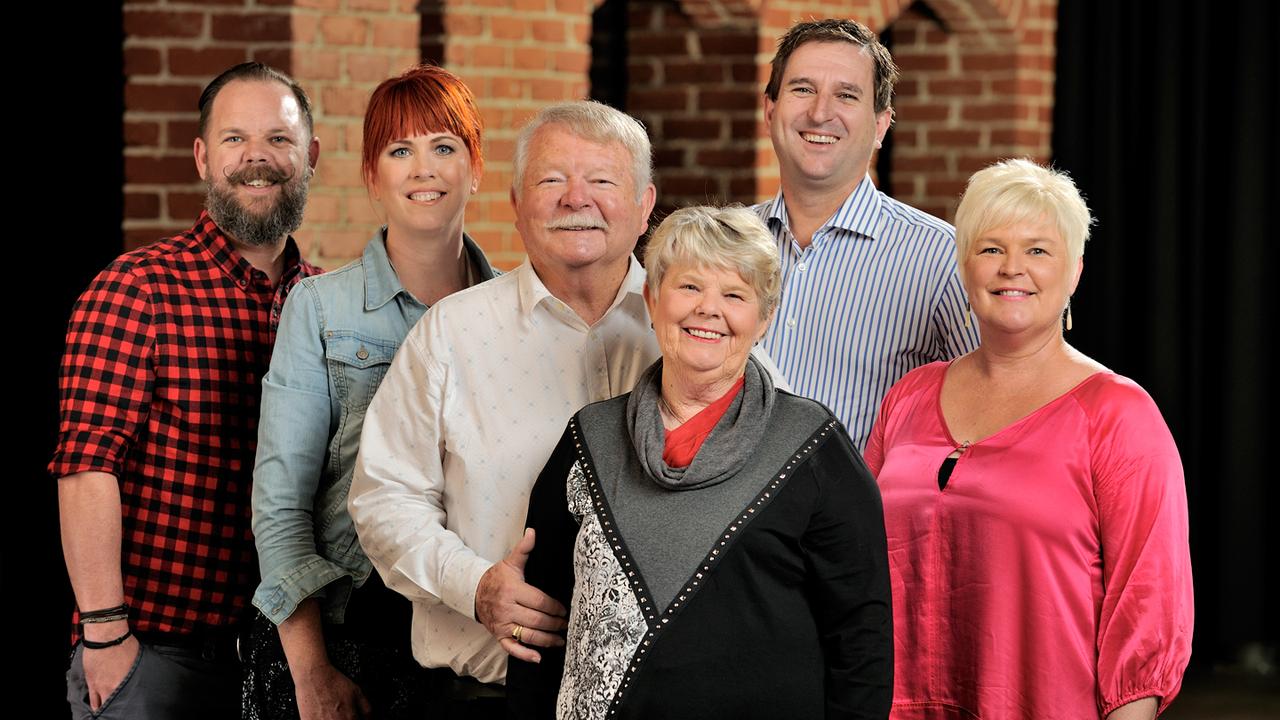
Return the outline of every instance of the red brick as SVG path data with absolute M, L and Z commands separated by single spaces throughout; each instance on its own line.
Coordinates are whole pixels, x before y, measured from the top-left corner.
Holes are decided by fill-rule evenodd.
M 197 12 L 187 12 L 140 10 L 126 9 L 122 14 L 125 37 L 190 38 L 201 36 L 204 28 L 204 14 Z
M 377 20 L 373 22 L 373 46 L 380 49 L 403 48 L 417 48 L 419 37 L 419 23 L 407 20 Z
M 556 11 L 561 14 L 570 15 L 581 15 L 586 13 L 595 4 L 584 0 L 555 0 L 554 5 Z
M 489 96 L 491 98 L 525 98 L 525 86 L 521 80 L 514 79 L 507 77 L 494 77 L 491 82 Z
M 125 182 L 131 184 L 187 184 L 199 179 L 191 156 L 160 157 L 125 156 Z
M 655 150 L 653 162 L 655 168 L 662 169 L 677 168 L 681 168 L 685 167 L 685 151 L 677 148 L 659 148 Z M 663 134 L 664 140 L 669 139 L 669 135 Z
M 185 120 L 171 119 L 166 122 L 166 147 L 177 150 L 190 150 L 199 131 L 198 126 L 198 120 L 194 119 Z
M 982 94 L 982 81 L 977 79 L 963 78 L 939 78 L 928 80 L 928 90 L 931 95 L 948 96 L 969 96 Z
M 970 148 L 977 146 L 981 138 L 981 133 L 976 130 L 952 129 L 930 129 L 928 133 L 929 148 L 949 147 Z
M 734 82 L 741 83 L 748 83 L 754 86 L 759 85 L 759 92 L 763 92 L 763 87 L 767 80 L 769 70 L 765 67 L 752 63 L 736 62 L 732 64 L 731 78 Z M 765 79 L 762 81 L 762 74 Z
M 382 11 L 386 11 L 391 9 L 391 4 L 390 0 L 346 0 L 347 10 Z
M 124 123 L 124 137 L 125 145 L 129 147 L 146 146 L 154 147 L 159 143 L 160 126 L 158 122 L 138 121 L 129 121 Z
M 183 47 L 171 47 L 168 51 L 168 67 L 171 75 L 180 76 L 193 76 L 203 78 L 213 78 L 228 68 L 246 60 L 248 55 L 244 48 L 215 48 L 195 49 Z
M 166 112 L 195 110 L 202 87 L 193 85 L 146 85 L 128 82 L 125 87 L 125 107 L 131 111 Z
M 348 226 L 363 227 L 374 227 L 386 223 L 386 217 L 381 207 L 370 198 L 367 192 L 347 197 L 343 207 L 346 215 L 343 219 Z M 307 222 L 312 222 L 310 204 L 308 202 L 307 217 Z
M 950 66 L 950 58 L 943 54 L 922 54 L 900 53 L 895 55 L 895 60 L 904 73 L 912 73 L 924 71 L 940 71 L 947 70 Z
M 326 43 L 334 45 L 365 45 L 368 33 L 368 23 L 365 19 L 343 15 L 329 15 L 322 18 L 320 24 L 320 32 Z
M 974 72 L 998 70 L 1014 70 L 1017 65 L 1017 59 L 1012 53 L 1000 53 L 996 54 L 961 54 L 961 70 L 965 72 Z
M 189 229 L 190 223 L 182 229 L 170 228 L 160 225 L 153 225 L 143 228 L 131 228 L 125 231 L 124 246 L 125 251 L 136 249 L 156 242 L 165 238 L 170 237 Z
M 548 0 L 512 0 L 511 5 L 516 11 L 544 11 L 548 9 Z
M 512 53 L 514 66 L 526 70 L 538 70 L 547 68 L 552 56 L 549 52 L 541 48 L 517 47 Z M 504 55 L 504 64 L 505 66 L 505 53 Z
M 532 79 L 530 83 L 532 98 L 535 100 L 556 102 L 566 99 L 565 84 L 562 80 L 554 79 Z
M 661 89 L 654 89 L 634 90 L 629 93 L 629 101 L 636 109 L 655 110 L 687 110 L 689 105 L 687 92 L 681 88 L 663 88 Z
M 370 237 L 370 233 L 363 229 L 315 229 L 308 232 L 315 246 L 323 257 L 353 258 L 362 253 Z
M 340 4 L 339 0 L 294 0 L 290 3 L 283 0 L 279 0 L 278 4 L 284 5 L 291 4 L 298 8 L 324 10 L 337 10 Z M 264 0 L 258 0 L 258 4 L 270 4 L 262 2 Z
M 490 35 L 496 40 L 520 40 L 525 37 L 529 24 L 527 20 L 523 18 L 506 16 L 490 16 L 489 21 Z
M 319 192 L 312 191 L 311 196 L 307 198 L 307 210 L 306 221 L 307 225 L 314 225 L 318 223 L 337 223 L 342 217 L 342 203 L 339 196 L 327 192 L 323 195 Z
M 662 26 L 658 24 L 663 16 L 658 7 L 629 3 L 628 8 L 628 26 L 632 32 L 648 29 L 657 29 Z
M 359 155 L 362 153 L 363 143 L 363 123 L 354 120 L 335 128 L 334 132 L 329 136 L 329 140 L 334 144 L 330 149 L 336 151 L 344 151 Z
M 689 56 L 688 37 L 682 33 L 646 33 L 634 33 L 630 36 L 629 41 L 631 52 L 644 56 Z
M 714 112 L 729 110 L 754 110 L 759 106 L 760 100 L 753 90 L 711 90 L 703 89 L 698 92 L 698 103 L 700 108 L 705 111 Z
M 248 13 L 244 14 L 218 14 L 212 16 L 212 38 L 219 40 L 228 40 L 252 42 L 287 41 L 292 39 L 292 27 L 290 15 L 283 13 Z
M 730 127 L 730 137 L 735 140 L 749 140 L 768 137 L 766 125 L 754 119 L 748 120 L 732 120 Z
M 732 178 L 729 183 L 730 201 L 748 204 L 753 203 L 756 198 L 756 179 L 753 177 L 743 177 L 741 178 Z
M 254 61 L 261 62 L 287 73 L 293 73 L 293 54 L 288 47 L 258 47 L 253 50 L 252 57 Z
M 718 83 L 723 81 L 725 77 L 725 68 L 724 64 L 712 61 L 672 61 L 663 65 L 665 80 L 669 82 L 692 83 Z
M 378 83 L 391 75 L 388 56 L 380 54 L 364 53 L 350 53 L 346 57 L 348 79 L 355 82 Z
M 928 178 L 926 181 L 926 194 L 933 197 L 957 197 L 963 193 L 967 182 L 963 179 L 945 178 Z
M 1028 129 L 992 129 L 991 134 L 991 145 L 996 146 L 1010 146 L 1033 147 L 1038 146 L 1044 139 L 1043 131 Z
M 961 108 L 961 116 L 964 121 L 1010 121 L 1015 120 L 1023 114 L 1020 107 L 1013 103 L 964 103 Z
M 738 34 L 702 34 L 697 38 L 704 56 L 712 57 L 730 55 L 756 55 L 759 42 L 756 33 L 746 34 Z
M 159 74 L 162 68 L 161 54 L 159 50 L 151 48 L 132 47 L 124 49 L 124 72 L 126 76 L 148 75 Z
M 667 174 L 662 177 L 658 183 L 660 194 L 666 196 L 676 195 L 708 198 L 717 190 L 715 180 L 705 175 Z
M 688 139 L 717 139 L 721 137 L 723 125 L 722 121 L 718 119 L 663 119 L 663 140 Z
M 314 15 L 306 14 L 293 14 L 291 17 L 292 41 L 299 45 L 313 45 L 318 34 L 320 18 Z
M 977 156 L 961 156 L 956 159 L 956 172 L 966 175 L 970 175 L 992 164 L 996 159 L 993 155 L 987 154 Z M 897 161 L 897 157 L 895 157 L 895 168 Z
M 341 78 L 340 65 L 340 56 L 337 51 L 300 48 L 293 55 L 293 72 L 302 81 L 325 80 L 337 80 Z
M 471 51 L 471 63 L 481 68 L 507 68 L 507 50 L 497 45 L 477 45 Z M 539 69 L 547 66 L 547 53 L 543 50 L 537 50 L 541 55 L 541 63 L 534 65 L 527 63 L 518 63 L 518 67 L 529 69 Z
M 933 103 L 920 103 L 907 100 L 903 100 L 896 107 L 897 118 L 915 122 L 936 121 L 947 120 L 950 115 L 950 108 L 947 104 Z
M 532 34 L 534 39 L 541 42 L 554 43 L 560 43 L 564 42 L 566 34 L 566 22 L 555 20 L 537 20 L 532 23 Z
M 905 156 L 900 153 L 895 153 L 892 162 L 893 172 L 942 172 L 946 170 L 946 162 L 941 156 L 934 154 L 916 157 Z
M 449 36 L 477 36 L 482 33 L 484 25 L 482 18 L 477 15 L 469 14 L 462 10 L 445 14 L 443 20 L 445 33 Z
M 124 197 L 124 215 L 125 219 L 154 218 L 159 218 L 160 196 L 156 193 L 125 192 Z
M 574 74 L 585 74 L 590 68 L 591 59 L 587 51 L 573 50 L 556 52 L 554 56 L 554 69 L 559 72 Z
M 206 197 L 205 193 L 191 192 L 180 192 L 172 190 L 166 193 L 166 200 L 168 217 L 176 221 L 193 220 L 199 216 L 205 205 Z
M 361 175 L 359 157 L 331 157 L 322 157 L 320 169 L 326 185 L 333 187 L 362 187 L 363 183 Z
M 328 87 L 323 90 L 321 96 L 322 109 L 326 116 L 363 116 L 369 94 L 365 88 L 341 87 Z
M 754 168 L 756 154 L 754 149 L 710 149 L 697 152 L 697 164 L 718 168 L 737 169 Z
M 1006 78 L 992 80 L 992 91 L 998 95 L 1017 95 L 1039 97 L 1047 95 L 1050 91 L 1050 84 L 1043 80 L 1032 78 Z
M 633 57 L 628 64 L 628 72 L 631 87 L 652 83 L 655 77 L 655 73 L 653 65 L 647 62 L 637 60 Z

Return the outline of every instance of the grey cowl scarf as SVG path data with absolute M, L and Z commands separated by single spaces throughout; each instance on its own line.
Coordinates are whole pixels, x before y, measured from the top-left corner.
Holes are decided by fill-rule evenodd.
M 775 397 L 775 387 L 769 374 L 753 357 L 748 356 L 742 390 L 705 440 L 691 464 L 685 468 L 671 468 L 663 460 L 666 436 L 658 404 L 661 393 L 662 362 L 661 358 L 642 374 L 627 403 L 626 414 L 631 439 L 641 464 L 655 483 L 670 490 L 691 490 L 713 486 L 731 478 L 739 471 L 764 434 Z

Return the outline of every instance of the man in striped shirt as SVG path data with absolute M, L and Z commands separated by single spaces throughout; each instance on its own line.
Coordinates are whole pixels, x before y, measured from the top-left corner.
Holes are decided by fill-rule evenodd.
M 823 402 L 843 421 L 860 450 L 864 447 L 882 399 L 893 383 L 916 366 L 964 354 L 977 346 L 977 331 L 966 322 L 966 297 L 956 271 L 953 226 L 897 201 L 877 190 L 868 174 L 870 159 L 892 123 L 891 94 L 899 73 L 889 53 L 870 30 L 856 21 L 832 19 L 797 23 L 780 39 L 764 101 L 765 116 L 780 167 L 781 189 L 775 198 L 755 207 L 778 239 L 785 284 L 777 315 L 762 343 L 797 393 Z

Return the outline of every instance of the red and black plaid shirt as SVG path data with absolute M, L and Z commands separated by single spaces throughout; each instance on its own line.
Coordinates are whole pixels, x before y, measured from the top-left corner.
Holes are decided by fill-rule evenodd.
M 237 621 L 247 606 L 257 579 L 257 560 L 250 528 L 250 499 L 262 378 L 268 366 L 280 310 L 291 287 L 320 270 L 302 261 L 291 238 L 286 249 L 286 269 L 277 287 L 240 255 L 205 212 L 189 232 L 122 255 L 97 276 L 72 309 L 60 375 L 61 414 L 59 442 L 49 470 L 56 478 L 84 471 L 105 471 L 119 478 L 122 506 L 122 569 L 125 599 L 133 610 L 134 629 L 184 633 Z

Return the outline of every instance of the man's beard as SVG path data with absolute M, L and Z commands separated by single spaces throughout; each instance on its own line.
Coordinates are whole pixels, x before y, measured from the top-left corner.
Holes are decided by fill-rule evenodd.
M 308 192 L 310 173 L 309 168 L 304 169 L 299 177 L 293 177 L 279 169 L 264 165 L 245 168 L 226 176 L 224 185 L 214 184 L 212 172 L 206 172 L 207 199 L 206 206 L 210 215 L 221 231 L 242 245 L 253 247 L 269 246 L 298 229 L 302 223 Z M 279 186 L 281 191 L 274 203 L 262 214 L 249 209 L 239 202 L 234 193 L 235 186 L 257 179 L 265 180 Z

